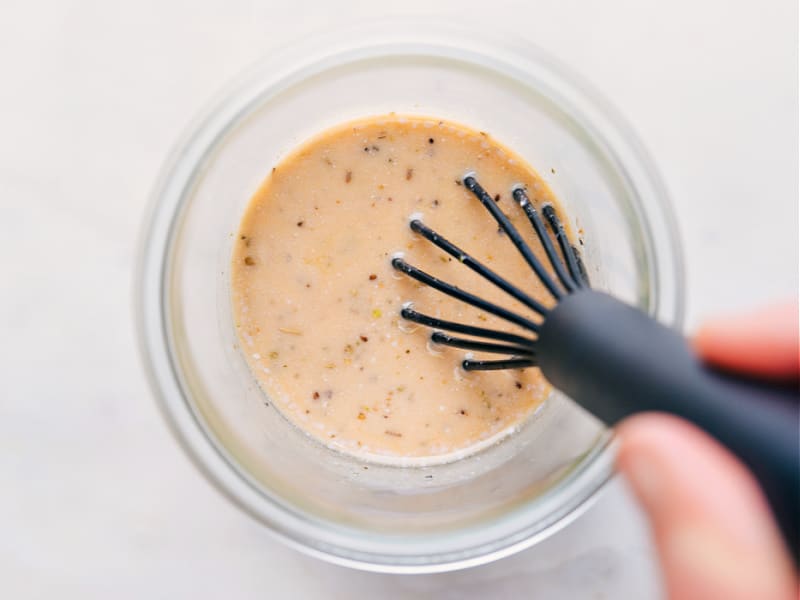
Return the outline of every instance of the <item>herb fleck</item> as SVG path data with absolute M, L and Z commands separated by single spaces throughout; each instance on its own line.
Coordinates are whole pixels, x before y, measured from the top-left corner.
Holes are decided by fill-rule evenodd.
M 302 331 L 301 331 L 297 329 L 284 327 L 279 327 L 278 330 L 283 333 L 293 335 L 302 335 Z
M 348 183 L 352 180 L 352 171 L 348 170 L 345 175 L 345 182 Z
M 411 180 L 413 176 L 413 172 L 414 172 L 413 168 L 408 168 L 406 172 L 406 177 L 405 175 L 406 180 Z

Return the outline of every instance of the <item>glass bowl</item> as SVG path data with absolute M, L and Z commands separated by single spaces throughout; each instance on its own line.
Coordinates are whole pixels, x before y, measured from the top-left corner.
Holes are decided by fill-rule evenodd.
M 665 189 L 648 156 L 622 119 L 582 82 L 535 47 L 448 24 L 391 21 L 365 24 L 331 35 L 314 36 L 269 57 L 230 86 L 186 134 L 162 171 L 145 225 L 135 289 L 140 344 L 151 385 L 176 436 L 204 474 L 234 502 L 292 546 L 332 562 L 384 572 L 435 572 L 485 563 L 535 544 L 576 517 L 611 477 L 613 453 L 612 433 L 564 396 L 555 391 L 539 411 L 502 442 L 448 464 L 407 466 L 374 464 L 329 449 L 292 426 L 265 397 L 239 353 L 231 315 L 228 273 L 234 233 L 247 202 L 274 164 L 301 141 L 330 126 L 356 117 L 391 112 L 445 117 L 488 132 L 523 156 L 546 178 L 584 239 L 583 255 L 594 286 L 629 301 L 666 323 L 680 326 L 683 304 L 683 279 L 679 247 Z

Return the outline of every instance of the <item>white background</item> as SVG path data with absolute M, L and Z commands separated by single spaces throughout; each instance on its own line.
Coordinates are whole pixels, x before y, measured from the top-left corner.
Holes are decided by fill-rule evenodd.
M 689 326 L 706 315 L 797 292 L 798 181 L 797 10 L 796 1 L 622 0 L 482 1 L 244 1 L 29 2 L 4 0 L 0 7 L 0 319 L 0 598 L 397 598 L 430 597 L 659 598 L 658 576 L 645 524 L 621 482 L 616 482 L 588 514 L 540 546 L 507 560 L 473 571 L 421 577 L 382 576 L 336 568 L 286 549 L 220 497 L 188 462 L 164 426 L 140 370 L 131 318 L 131 267 L 146 197 L 165 154 L 190 119 L 222 84 L 277 45 L 300 38 L 307 31 L 386 14 L 456 14 L 490 28 L 523 34 L 587 77 L 627 116 L 653 154 L 674 197 L 688 262 Z

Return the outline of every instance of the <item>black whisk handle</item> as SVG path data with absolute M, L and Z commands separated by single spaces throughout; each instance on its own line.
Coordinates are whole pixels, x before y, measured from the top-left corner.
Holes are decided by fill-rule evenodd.
M 753 472 L 765 493 L 788 544 L 797 560 L 800 505 L 800 431 L 798 425 L 798 386 L 778 387 L 713 371 L 702 364 L 679 333 L 660 324 L 642 312 L 604 293 L 585 289 L 566 296 L 547 316 L 540 330 L 537 345 L 538 362 L 543 374 L 552 384 L 606 423 L 612 425 L 631 414 L 644 411 L 661 411 L 675 414 L 695 423 L 733 451 Z

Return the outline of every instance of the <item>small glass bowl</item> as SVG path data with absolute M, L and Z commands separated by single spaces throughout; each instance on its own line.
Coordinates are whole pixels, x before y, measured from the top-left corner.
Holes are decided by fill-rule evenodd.
M 155 189 L 142 240 L 136 287 L 136 307 L 141 348 L 151 385 L 176 436 L 204 474 L 234 502 L 292 546 L 335 563 L 384 572 L 435 572 L 481 564 L 529 547 L 574 519 L 612 475 L 612 435 L 596 420 L 556 391 L 518 431 L 498 444 L 449 464 L 402 467 L 370 463 L 330 450 L 294 427 L 267 401 L 239 353 L 231 315 L 228 272 L 234 234 L 247 201 L 270 170 L 289 150 L 316 132 L 349 119 L 392 111 L 448 118 L 486 131 L 524 156 L 550 184 L 586 244 L 581 250 L 595 288 L 609 291 L 672 326 L 682 324 L 683 278 L 680 250 L 665 188 L 645 151 L 620 116 L 568 70 L 530 45 L 446 24 L 395 21 L 363 24 L 348 31 L 313 37 L 273 55 L 228 88 L 207 113 L 193 124 L 166 164 Z

